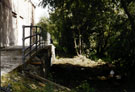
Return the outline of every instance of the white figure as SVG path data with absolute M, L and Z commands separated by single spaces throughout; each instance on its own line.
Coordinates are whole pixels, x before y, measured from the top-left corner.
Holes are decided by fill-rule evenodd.
M 115 72 L 113 71 L 115 70 L 111 70 L 110 73 L 110 77 L 114 77 Z

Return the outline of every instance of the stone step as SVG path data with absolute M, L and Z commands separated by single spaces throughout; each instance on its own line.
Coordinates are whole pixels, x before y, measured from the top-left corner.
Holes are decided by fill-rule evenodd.
M 29 64 L 36 65 L 41 65 L 43 63 L 39 62 L 35 61 L 36 62 L 32 62 Z
M 22 61 L 22 47 L 17 47 L 13 46 L 15 47 L 8 47 L 1 50 L 1 69 L 2 71 L 0 72 L 4 73 L 7 73 L 11 71 L 19 66 L 23 64 Z M 50 44 L 51 45 L 47 45 L 43 48 L 45 49 L 39 49 L 38 53 L 39 51 L 40 53 L 38 57 L 38 54 L 32 56 L 32 57 L 33 58 L 29 59 L 31 57 L 26 57 L 28 58 L 24 61 L 27 62 L 25 61 L 29 62 L 29 60 L 31 60 L 31 62 L 35 62 L 33 63 L 37 62 L 35 63 L 38 64 L 36 63 L 41 64 L 41 59 L 45 60 L 46 64 L 45 62 L 46 66 L 50 66 L 50 62 L 51 64 L 51 66 L 55 58 L 55 48 L 54 46 Z M 45 58 L 42 58 L 43 57 Z
M 9 62 L 16 63 L 22 62 L 22 56 L 1 56 L 1 63 L 5 63 Z
M 7 55 L 5 56 L 9 55 L 13 56 L 14 55 L 22 55 L 22 51 L 18 50 L 16 51 L 1 51 L 1 56 L 4 56 Z
M 20 65 L 22 65 L 22 48 L 16 48 L 18 49 L 12 48 L 5 48 L 1 50 L 1 67 L 0 65 L 1 69 L 1 73 L 4 74 L 2 73 L 7 73 L 11 71 Z

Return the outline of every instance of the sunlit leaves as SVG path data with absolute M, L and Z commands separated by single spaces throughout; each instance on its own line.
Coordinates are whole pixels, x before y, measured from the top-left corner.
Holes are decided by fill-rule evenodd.
M 126 55 L 128 56 L 132 56 L 133 52 L 133 47 L 131 50 L 130 46 L 131 42 L 130 41 L 134 36 L 130 33 L 135 25 L 132 25 L 135 21 L 134 22 L 135 16 L 135 4 L 134 0 L 43 0 L 42 4 L 45 6 L 48 4 L 52 7 L 54 8 L 54 10 L 51 14 L 50 20 L 55 24 L 55 31 L 58 36 L 59 33 L 60 45 L 63 47 L 70 48 L 67 51 L 74 47 L 73 41 L 75 37 L 75 39 L 78 45 L 77 47 L 79 47 L 79 37 L 81 37 L 82 49 L 85 52 L 89 50 L 92 54 L 93 52 L 96 54 L 103 57 L 105 55 L 108 57 L 115 57 L 115 59 L 119 59 Z M 123 7 L 122 3 L 123 1 L 125 6 L 126 4 L 127 11 L 125 11 Z M 116 55 L 114 55 L 118 52 L 123 54 Z M 128 54 L 124 54 L 123 51 L 127 51 Z M 128 47 L 129 48 L 124 48 L 124 45 Z M 129 12 L 130 16 L 126 13 Z M 85 44 L 85 46 L 82 45 Z M 88 53 L 83 53 L 86 54 Z

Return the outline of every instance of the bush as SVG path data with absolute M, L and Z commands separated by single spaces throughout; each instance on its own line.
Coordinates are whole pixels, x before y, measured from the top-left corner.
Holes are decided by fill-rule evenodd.
M 90 87 L 90 86 L 87 81 L 82 82 L 84 83 L 80 83 L 82 84 L 76 87 L 76 88 L 71 91 L 72 92 L 95 92 L 95 89 Z

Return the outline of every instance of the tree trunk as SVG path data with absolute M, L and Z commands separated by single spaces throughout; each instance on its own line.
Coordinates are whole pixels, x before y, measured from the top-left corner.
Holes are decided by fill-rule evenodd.
M 80 56 L 82 53 L 82 38 L 80 33 L 80 29 L 79 31 L 79 49 L 78 47 L 79 51 Z
M 77 55 L 79 56 L 78 46 L 77 45 L 76 38 L 74 36 L 74 44 Z
M 81 49 L 82 45 L 82 41 L 81 43 L 82 38 L 81 40 L 81 35 L 79 35 L 79 53 L 81 56 L 82 52 L 82 47 Z

